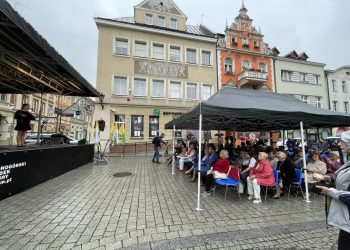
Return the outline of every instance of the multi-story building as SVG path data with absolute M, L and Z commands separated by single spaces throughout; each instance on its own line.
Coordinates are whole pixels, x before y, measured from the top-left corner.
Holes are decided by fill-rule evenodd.
M 182 114 L 200 101 L 208 99 L 217 89 L 216 50 L 216 35 L 203 25 L 197 26 L 187 25 L 187 17 L 172 0 L 147 0 L 134 7 L 134 16 L 121 18 L 109 19 L 99 17 L 94 19 L 99 31 L 97 80 L 97 89 L 105 95 L 103 106 L 96 104 L 95 113 L 95 120 L 102 118 L 106 121 L 106 129 L 101 138 L 108 139 L 111 126 L 114 122 L 125 123 L 126 142 L 139 142 L 148 141 L 160 131 L 164 131 L 164 124 L 172 120 L 174 115 Z M 166 131 L 166 137 L 171 138 L 171 131 Z
M 55 128 L 57 128 L 55 132 L 59 132 L 67 136 L 70 136 L 71 130 L 71 117 L 66 115 L 69 113 L 72 116 L 74 116 L 74 112 L 71 110 L 73 102 L 73 97 L 69 96 L 57 96 L 55 108 L 55 113 L 57 114 L 64 113 L 64 115 L 57 117 L 56 124 Z
M 334 70 L 326 70 L 326 74 L 328 85 L 329 96 L 330 108 L 331 110 L 341 112 L 350 113 L 349 107 L 350 97 L 350 66 L 344 66 Z
M 273 91 L 274 86 L 273 71 L 273 62 L 271 57 L 273 50 L 269 49 L 268 44 L 264 43 L 263 36 L 260 30 L 256 29 L 252 24 L 253 20 L 247 15 L 248 9 L 242 4 L 239 14 L 235 19 L 231 26 L 226 25 L 225 34 L 220 35 L 218 42 L 218 75 L 220 86 L 228 85 L 232 85 L 243 88 L 263 89 Z
M 306 53 L 302 53 L 298 54 L 296 51 L 292 51 L 285 56 L 277 56 L 274 58 L 275 70 L 275 89 L 277 93 L 287 94 L 291 94 L 298 98 L 306 103 L 325 109 L 329 109 L 329 103 L 328 88 L 324 71 L 325 64 L 308 61 L 308 57 Z M 331 133 L 330 130 L 321 129 L 321 131 L 312 130 L 308 131 L 310 137 L 315 138 L 319 136 L 326 137 Z M 289 138 L 296 137 L 300 137 L 300 131 L 290 131 Z

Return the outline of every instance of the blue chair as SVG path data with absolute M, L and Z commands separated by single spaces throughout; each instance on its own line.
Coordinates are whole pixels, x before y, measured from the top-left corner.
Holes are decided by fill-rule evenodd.
M 227 179 L 215 179 L 215 183 L 216 185 L 225 186 L 225 196 L 224 200 L 226 200 L 227 194 L 227 192 L 229 188 L 234 189 L 236 189 L 240 200 L 242 200 L 241 199 L 239 191 L 239 187 L 240 181 L 236 181 L 236 180 L 228 176 Z M 216 186 L 214 189 L 214 195 L 215 197 L 216 190 Z M 231 170 L 232 172 L 232 168 L 230 166 L 229 174 Z M 239 178 L 239 170 L 238 173 L 238 180 Z
M 266 203 L 268 189 L 270 188 L 273 189 L 271 188 L 275 188 L 277 189 L 279 182 L 278 175 L 279 175 L 277 170 L 275 169 L 274 168 L 273 172 L 275 180 L 275 182 L 274 186 L 263 186 L 261 187 L 265 187 L 265 201 Z
M 289 201 L 291 186 L 293 185 L 294 187 L 299 186 L 303 196 L 304 197 L 303 191 L 302 188 L 302 170 L 298 168 L 294 169 L 296 170 L 297 181 L 296 182 L 292 182 L 289 186 L 288 191 L 288 199 Z

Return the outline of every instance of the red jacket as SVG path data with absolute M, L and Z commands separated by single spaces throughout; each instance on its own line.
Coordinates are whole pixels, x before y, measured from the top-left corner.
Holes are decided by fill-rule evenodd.
M 264 160 L 261 162 L 257 161 L 254 167 L 254 168 L 251 169 L 249 173 L 250 177 L 255 175 L 258 184 L 264 186 L 274 186 L 275 184 L 275 180 L 274 176 L 273 169 L 268 160 Z
M 218 171 L 218 172 L 227 174 L 227 173 L 229 170 L 230 165 L 230 161 L 227 159 L 223 159 L 219 158 L 216 162 L 213 167 L 213 170 L 211 171 Z

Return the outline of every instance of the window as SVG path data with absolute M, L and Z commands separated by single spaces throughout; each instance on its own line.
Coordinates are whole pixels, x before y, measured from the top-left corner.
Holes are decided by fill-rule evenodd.
M 174 133 L 174 137 L 177 138 L 182 138 L 182 130 L 175 130 Z
M 117 124 L 117 127 L 119 130 L 122 125 L 123 123 L 124 125 L 124 130 L 125 128 L 125 115 L 123 114 L 117 114 L 119 115 L 115 115 L 115 119 L 114 119 Z M 118 133 L 120 139 L 123 137 L 121 137 L 122 135 Z
M 114 77 L 114 80 L 112 88 L 112 93 L 113 95 L 122 96 L 127 96 L 128 94 L 128 90 L 127 77 L 116 77 L 118 76 Z
M 250 68 L 250 61 L 248 60 L 243 60 L 243 66 L 242 67 L 243 71 L 251 69 Z
M 158 21 L 158 25 L 161 27 L 165 27 L 165 17 L 161 16 L 159 16 Z
M 181 48 L 179 47 L 174 46 L 170 46 L 170 61 L 179 62 L 181 61 Z
M 238 43 L 237 42 L 237 38 L 238 37 L 234 36 L 232 38 L 232 43 L 233 45 L 237 45 Z
M 160 44 L 153 44 L 153 58 L 156 59 L 164 60 L 164 45 Z
M 15 94 L 11 94 L 10 97 L 10 104 L 14 106 L 16 103 L 16 101 L 17 97 L 16 99 L 17 95 Z
M 282 80 L 285 81 L 291 81 L 292 76 L 292 72 L 290 71 L 288 71 L 282 70 Z
M 264 62 L 260 62 L 259 65 L 259 70 L 262 72 L 267 72 L 267 68 L 265 63 Z
M 170 83 L 169 90 L 169 98 L 176 99 L 180 99 L 181 97 L 181 82 L 175 82 L 171 81 Z
M 32 108 L 34 113 L 38 113 L 39 109 L 39 100 L 35 99 L 33 99 L 33 101 Z
M 49 103 L 48 108 L 47 116 L 51 117 L 52 116 L 54 112 L 53 105 L 50 105 Z
M 140 57 L 147 57 L 147 44 L 146 42 L 136 41 L 135 44 L 135 56 Z
M 334 101 L 332 102 L 333 106 L 333 111 L 337 111 L 338 102 L 336 101 Z
M 336 84 L 336 80 L 332 80 L 332 90 L 333 92 L 337 92 Z
M 230 57 L 226 58 L 225 59 L 225 72 L 228 73 L 232 74 L 233 70 L 233 65 L 232 58 Z
M 346 81 L 342 81 L 342 89 L 343 93 L 347 93 L 347 90 Z
M 321 108 L 322 108 L 322 98 L 320 97 L 316 97 L 316 101 L 315 106 Z
M 211 52 L 209 51 L 202 51 L 202 65 L 205 65 L 210 66 L 211 64 Z
M 128 40 L 126 39 L 116 39 L 116 54 L 121 55 L 128 55 Z
M 349 109 L 349 103 L 348 102 L 344 102 L 344 112 L 347 113 L 348 113 Z
M 315 84 L 320 84 L 320 75 L 314 75 L 315 79 Z
M 171 22 L 171 29 L 177 29 L 177 19 L 173 19 L 172 17 Z
M 30 103 L 29 102 L 29 97 L 27 95 L 23 95 L 22 104 Z
M 151 14 L 146 14 L 145 17 L 145 24 L 149 25 L 153 25 L 153 15 Z
M 144 116 L 134 115 L 132 115 L 131 118 L 131 123 L 132 121 L 131 128 L 131 137 L 136 138 L 143 138 L 144 136 Z
M 150 116 L 149 119 L 149 137 L 154 137 L 158 135 L 159 133 L 159 117 L 157 116 Z
M 162 80 L 153 80 L 152 89 L 152 97 L 158 97 L 160 98 L 165 97 L 164 94 L 164 81 Z
M 260 42 L 257 40 L 254 41 L 254 46 L 255 48 L 259 48 L 260 46 Z
M 136 78 L 134 80 L 134 96 L 139 97 L 143 97 L 147 96 L 147 90 L 146 79 Z
M 198 63 L 197 62 L 197 58 L 196 51 L 197 53 L 196 49 L 189 49 L 185 50 L 187 51 L 187 63 L 194 64 Z
M 306 82 L 306 74 L 304 73 L 300 73 L 300 82 Z
M 308 104 L 309 103 L 308 98 L 308 96 L 301 96 L 301 101 L 302 101 Z
M 248 37 L 243 37 L 242 40 L 243 46 L 249 46 L 249 41 Z
M 3 102 L 7 101 L 7 94 L 0 94 L 0 101 L 4 101 Z
M 191 83 L 187 84 L 187 99 L 192 100 L 196 100 L 197 98 L 197 84 L 189 84 Z
M 203 85 L 202 88 L 202 100 L 206 100 L 210 98 L 211 94 L 211 85 Z

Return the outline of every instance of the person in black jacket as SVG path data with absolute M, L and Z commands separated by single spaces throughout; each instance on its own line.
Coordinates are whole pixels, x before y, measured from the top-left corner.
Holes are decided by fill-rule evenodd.
M 159 159 L 159 151 L 161 147 L 161 143 L 164 143 L 163 140 L 165 134 L 163 132 L 161 135 L 154 138 L 152 142 L 154 145 L 154 155 L 152 159 L 152 163 L 153 162 L 160 164 Z
M 21 110 L 17 110 L 13 118 L 17 120 L 17 123 L 15 127 L 15 130 L 17 130 L 17 147 L 25 147 L 25 138 L 28 130 L 31 130 L 30 122 L 31 120 L 35 120 L 35 118 L 32 114 L 28 112 L 30 105 L 26 103 L 27 104 L 23 104 Z
M 280 151 L 276 153 L 276 157 L 278 160 L 277 164 L 277 168 L 279 179 L 279 185 L 278 185 L 276 194 L 272 197 L 275 199 L 279 199 L 283 188 L 288 188 L 291 183 L 296 181 L 297 177 L 296 175 L 295 166 L 291 161 L 287 159 L 287 157 L 286 153 Z

